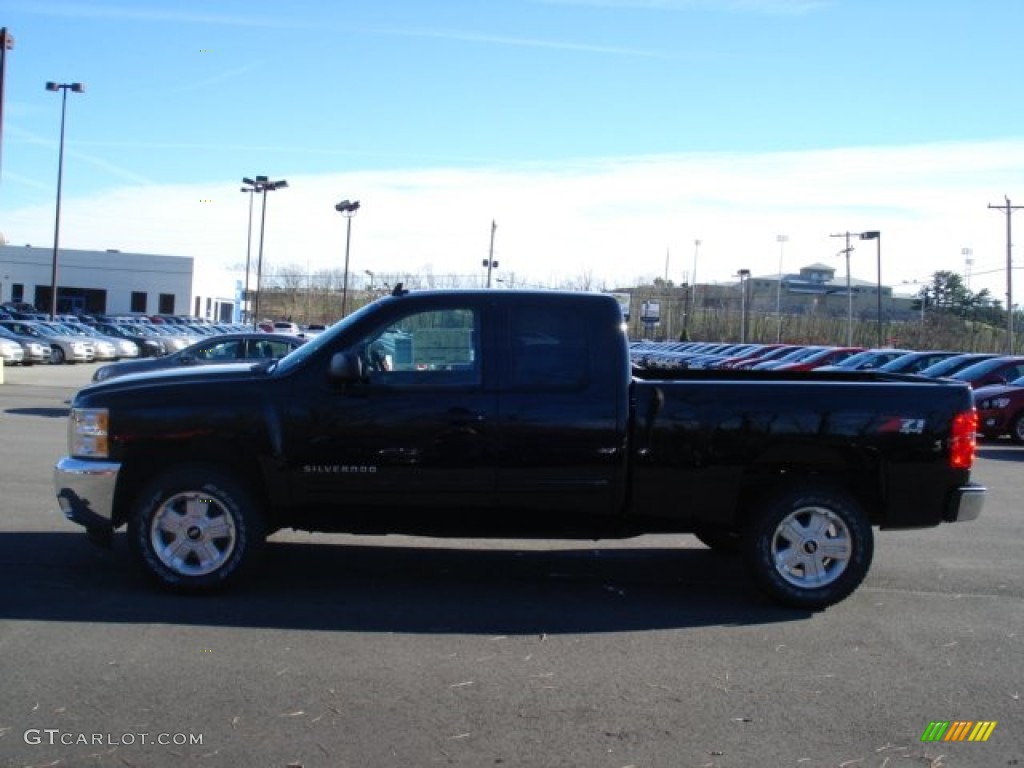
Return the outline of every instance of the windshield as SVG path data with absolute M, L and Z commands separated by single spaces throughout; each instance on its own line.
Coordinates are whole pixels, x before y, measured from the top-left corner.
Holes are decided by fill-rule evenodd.
M 957 355 L 937 363 L 924 369 L 921 373 L 926 376 L 933 377 L 940 377 L 945 376 L 969 365 L 974 361 L 985 359 L 991 356 L 979 355 Z

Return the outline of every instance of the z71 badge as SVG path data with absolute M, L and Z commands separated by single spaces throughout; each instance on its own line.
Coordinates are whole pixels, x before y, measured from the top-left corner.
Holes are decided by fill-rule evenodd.
M 886 433 L 897 432 L 901 434 L 921 434 L 925 432 L 926 419 L 915 418 L 889 417 L 885 419 L 880 426 L 879 432 Z

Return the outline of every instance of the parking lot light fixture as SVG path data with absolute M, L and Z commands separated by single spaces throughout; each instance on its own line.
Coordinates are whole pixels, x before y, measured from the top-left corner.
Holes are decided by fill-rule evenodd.
M 60 228 L 63 167 L 67 94 L 69 90 L 75 93 L 84 93 L 84 86 L 81 82 L 69 83 L 58 83 L 50 81 L 46 83 L 46 90 L 54 92 L 60 91 L 62 95 L 62 104 L 60 130 L 58 164 L 58 173 L 56 193 L 56 206 L 53 250 L 51 270 L 51 296 L 50 319 L 54 320 L 57 313 L 58 286 L 57 288 L 58 273 L 59 234 Z
M 883 347 L 882 299 L 881 262 L 881 235 L 880 231 L 868 231 L 860 233 L 860 240 L 876 240 L 877 278 L 877 343 L 879 348 Z
M 254 180 L 242 179 L 246 183 L 258 187 L 258 191 L 263 193 L 260 234 L 260 244 L 258 254 L 255 300 L 252 318 L 253 329 L 258 324 L 261 289 L 262 267 L 264 245 L 267 193 L 288 187 L 287 180 L 272 181 L 266 176 L 256 176 Z
M 254 194 L 261 193 L 261 189 L 254 180 L 245 176 L 242 181 L 246 186 L 241 187 L 240 192 L 249 193 L 249 209 L 247 235 L 247 246 L 244 289 L 242 304 L 243 308 L 243 315 L 240 319 L 244 323 L 249 322 L 250 304 L 250 298 L 249 293 L 250 287 L 252 231 L 253 201 Z
M 347 315 L 347 303 L 349 276 L 349 262 L 351 231 L 351 222 L 352 218 L 360 208 L 360 203 L 357 201 L 350 201 L 346 199 L 340 202 L 335 205 L 335 210 L 341 213 L 346 219 L 346 239 L 344 269 L 341 316 L 344 317 Z

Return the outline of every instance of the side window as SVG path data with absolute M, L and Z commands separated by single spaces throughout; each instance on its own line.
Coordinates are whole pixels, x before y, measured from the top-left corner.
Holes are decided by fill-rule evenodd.
M 294 347 L 285 342 L 273 340 L 263 342 L 267 352 L 267 356 L 276 359 L 283 357 L 289 353 Z
M 207 360 L 234 360 L 240 357 L 241 347 L 241 342 L 234 340 L 217 343 L 197 349 L 195 353 L 196 358 Z
M 512 316 L 511 335 L 510 366 L 511 387 L 518 389 L 540 389 L 573 390 L 585 387 L 589 379 L 589 353 L 586 328 L 582 316 L 567 309 L 526 307 L 515 309 Z
M 424 311 L 408 315 L 365 337 L 357 346 L 365 370 L 372 385 L 405 388 L 421 388 L 480 385 L 481 381 L 479 319 L 476 311 L 468 308 Z

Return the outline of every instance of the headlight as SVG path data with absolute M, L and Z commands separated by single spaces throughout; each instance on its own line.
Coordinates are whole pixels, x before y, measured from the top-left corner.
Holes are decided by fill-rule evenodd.
M 108 438 L 109 410 L 102 408 L 88 408 L 82 409 L 72 408 L 70 415 L 68 429 L 68 438 L 69 452 L 71 456 L 93 458 L 107 458 L 109 454 Z
M 88 348 L 85 344 L 77 342 L 72 342 L 70 345 L 71 349 L 76 353 L 80 353 L 82 354 L 86 353 Z
M 1010 397 L 997 397 L 984 400 L 979 406 L 981 410 L 995 410 L 1005 408 L 1010 402 Z

